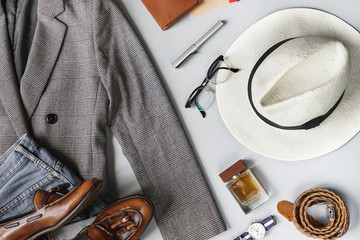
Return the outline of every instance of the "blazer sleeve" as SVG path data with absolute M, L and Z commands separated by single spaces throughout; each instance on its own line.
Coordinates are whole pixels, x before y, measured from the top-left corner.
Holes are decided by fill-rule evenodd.
M 114 135 L 121 145 L 124 154 L 129 161 L 133 169 L 144 194 L 152 200 L 155 206 L 155 218 L 164 239 L 207 239 L 225 230 L 223 221 L 187 137 L 161 82 L 141 43 L 121 11 L 116 0 L 93 0 L 93 20 L 94 42 L 99 73 L 109 99 L 108 116 L 108 123 Z

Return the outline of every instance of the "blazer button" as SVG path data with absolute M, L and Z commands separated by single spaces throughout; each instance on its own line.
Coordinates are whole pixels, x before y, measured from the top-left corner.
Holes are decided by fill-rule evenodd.
M 47 123 L 51 124 L 55 124 L 57 122 L 58 118 L 59 117 L 55 114 L 48 114 L 46 118 Z

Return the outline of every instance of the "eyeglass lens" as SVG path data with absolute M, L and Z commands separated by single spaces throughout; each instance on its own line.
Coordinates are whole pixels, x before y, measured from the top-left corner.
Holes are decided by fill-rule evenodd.
M 208 75 L 209 76 L 207 76 L 210 82 L 216 85 L 225 82 L 229 78 L 231 71 L 230 67 L 227 63 L 222 60 L 220 60 L 218 61 L 213 63 L 213 65 L 209 68 Z
M 202 90 L 198 95 L 195 102 L 196 106 L 197 109 L 199 110 L 203 110 L 203 111 L 207 109 L 211 106 L 212 103 L 214 98 L 213 94 L 213 90 L 211 88 L 205 87 L 207 88 L 200 89 Z

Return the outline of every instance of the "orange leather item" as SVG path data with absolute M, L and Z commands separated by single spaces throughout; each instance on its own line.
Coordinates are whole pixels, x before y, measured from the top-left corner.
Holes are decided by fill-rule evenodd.
M 73 240 L 138 240 L 145 230 L 153 216 L 153 205 L 148 199 L 141 195 L 134 195 L 119 200 L 104 209 L 96 218 L 93 224 L 81 231 Z
M 282 201 L 278 203 L 277 208 L 280 214 L 282 214 L 285 218 L 294 223 L 295 227 L 302 233 L 310 238 L 330 240 L 340 238 L 347 232 L 350 223 L 349 214 L 346 206 L 342 199 L 332 191 L 326 189 L 316 188 L 315 189 L 311 189 L 304 192 L 296 199 L 294 204 L 287 201 Z M 313 205 L 325 204 L 333 208 L 332 211 L 336 212 L 333 219 L 329 216 L 328 224 L 325 226 L 319 221 L 307 213 L 307 209 Z
M 60 227 L 69 221 L 88 206 L 94 199 L 100 191 L 103 184 L 101 180 L 95 178 L 85 181 L 74 188 L 68 193 L 63 196 L 57 195 L 56 192 L 63 192 L 64 188 L 68 187 L 68 185 L 61 185 L 54 188 L 49 192 L 38 190 L 35 194 L 33 202 L 35 209 L 32 213 L 6 220 L 0 224 L 0 240 L 22 240 L 29 239 L 27 240 L 35 239 L 40 236 L 56 229 Z
M 166 30 L 174 24 L 194 7 L 198 4 L 198 0 L 141 0 L 156 21 L 158 23 L 162 30 Z

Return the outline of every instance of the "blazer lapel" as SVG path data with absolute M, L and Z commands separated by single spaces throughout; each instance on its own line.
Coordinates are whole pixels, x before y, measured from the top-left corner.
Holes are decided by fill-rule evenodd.
M 27 117 L 25 114 L 24 109 L 20 95 L 19 91 L 19 87 L 13 63 L 13 60 L 7 27 L 6 21 L 7 23 L 5 12 L 0 2 L 0 98 L 4 108 L 15 131 L 18 137 L 20 137 L 24 134 L 28 132 Z
M 45 89 L 61 49 L 65 34 L 67 29 L 66 25 L 55 18 L 64 11 L 64 5 L 63 0 L 38 0 L 38 19 L 33 41 L 24 74 L 20 82 L 20 93 L 28 118 L 31 118 Z

